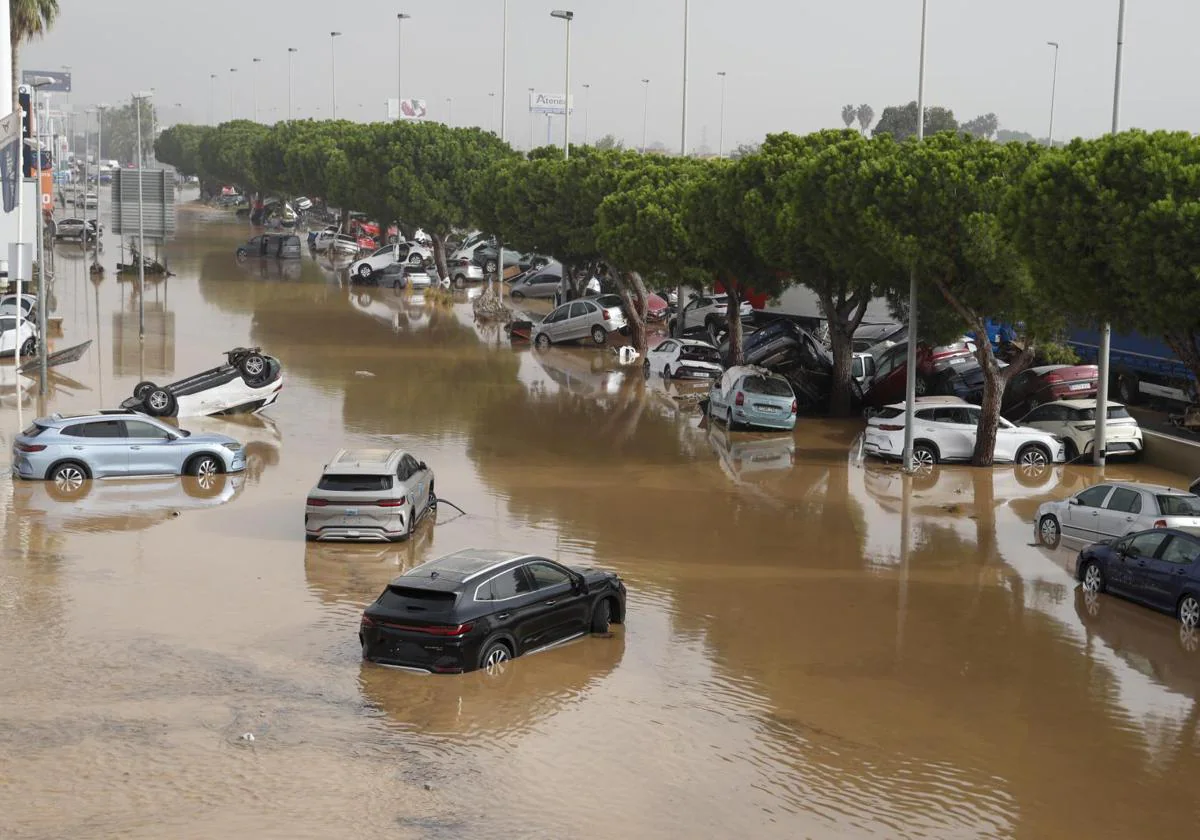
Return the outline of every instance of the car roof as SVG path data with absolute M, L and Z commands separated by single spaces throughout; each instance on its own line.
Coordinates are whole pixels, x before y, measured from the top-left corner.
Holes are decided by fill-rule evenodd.
M 460 582 L 466 582 L 513 562 L 534 557 L 527 553 L 501 549 L 467 548 L 426 562 L 409 570 L 393 580 L 392 584 L 402 584 L 410 582 L 415 578 L 436 579 L 445 579 Z
M 1175 488 L 1168 486 L 1138 482 L 1122 481 L 1102 481 L 1093 486 L 1103 485 L 1148 492 L 1157 495 L 1172 495 L 1187 496 L 1194 495 L 1187 490 Z
M 407 452 L 402 449 L 363 448 L 359 449 L 340 449 L 324 468 L 324 474 L 375 474 L 381 471 L 391 472 L 395 465 Z
M 98 420 L 109 419 L 115 416 L 133 417 L 159 422 L 157 419 L 129 409 L 112 409 L 110 410 L 99 410 L 91 412 L 63 413 L 59 412 L 46 417 L 37 418 L 34 422 L 38 425 L 50 427 L 62 424 L 91 420 Z
M 947 405 L 971 405 L 965 400 L 956 396 L 950 396 L 933 395 L 929 396 L 918 396 L 915 400 L 915 409 L 926 406 Z M 905 410 L 906 402 L 898 402 L 885 407 L 894 409 Z
M 1098 399 L 1065 399 L 1042 404 L 1045 405 L 1060 405 L 1072 408 L 1083 409 L 1094 409 L 1098 404 Z M 1109 400 L 1107 403 L 1108 408 L 1119 407 L 1124 407 L 1125 404 Z
M 711 349 L 715 349 L 711 343 L 700 340 L 683 338 L 681 339 L 672 339 L 678 342 L 683 346 L 696 346 L 705 347 Z
M 1069 365 L 1057 364 L 1055 365 L 1050 365 L 1038 366 L 1029 368 L 1029 371 L 1037 375 L 1041 375 L 1067 367 Z

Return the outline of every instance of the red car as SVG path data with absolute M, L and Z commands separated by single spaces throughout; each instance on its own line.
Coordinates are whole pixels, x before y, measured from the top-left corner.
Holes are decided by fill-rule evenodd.
M 1066 399 L 1080 399 L 1095 398 L 1098 390 L 1098 368 L 1094 365 L 1048 365 L 1028 369 L 1013 377 L 1009 382 L 1002 399 L 1002 414 L 1011 419 L 1021 417 L 1041 404 Z
M 876 360 L 876 371 L 864 396 L 864 406 L 876 409 L 904 401 L 906 389 L 907 371 L 907 341 L 888 347 Z M 975 349 L 974 341 L 963 339 L 953 344 L 931 348 L 923 344 L 918 344 L 917 355 L 918 364 L 916 390 L 918 396 L 923 395 L 927 388 L 926 378 L 934 373 L 937 364 L 951 358 L 972 355 Z
M 647 320 L 653 322 L 659 322 L 665 320 L 669 307 L 667 301 L 658 295 L 650 292 L 647 297 Z

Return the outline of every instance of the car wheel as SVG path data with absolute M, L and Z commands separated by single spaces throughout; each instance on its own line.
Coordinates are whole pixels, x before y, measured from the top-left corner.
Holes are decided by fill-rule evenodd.
M 1061 540 L 1061 536 L 1060 527 L 1057 519 L 1051 515 L 1045 515 L 1040 520 L 1038 526 L 1038 539 L 1045 546 L 1052 549 L 1057 548 Z
M 1179 619 L 1182 625 L 1189 628 L 1195 628 L 1200 625 L 1200 602 L 1195 595 L 1188 594 L 1183 597 L 1179 603 L 1178 614 Z
M 1131 374 L 1121 374 L 1117 380 L 1117 390 L 1120 396 L 1121 402 L 1127 405 L 1136 405 L 1140 400 L 1141 394 L 1139 384 L 1137 377 Z
M 608 598 L 604 598 L 594 607 L 591 620 L 590 632 L 594 634 L 608 634 L 610 631 L 611 615 L 611 605 Z
M 1044 447 L 1037 445 L 1027 445 L 1017 452 L 1016 461 L 1019 467 L 1027 474 L 1037 470 L 1039 474 L 1047 468 L 1051 462 L 1051 456 Z
M 20 346 L 19 355 L 22 357 L 26 357 L 34 355 L 36 353 L 37 343 L 34 338 L 31 337 L 26 339 L 24 343 Z
M 1106 584 L 1103 573 L 1099 565 L 1093 561 L 1086 561 L 1083 571 L 1081 575 L 1082 585 L 1085 592 L 1096 594 L 1103 592 L 1106 588 Z
M 1079 456 L 1078 448 L 1073 439 L 1067 438 L 1064 443 L 1065 458 L 1068 463 L 1075 461 Z
M 927 394 L 928 390 L 928 385 L 922 377 L 918 376 L 916 379 L 915 388 L 915 392 L 916 396 L 923 396 Z
M 651 375 L 651 368 L 650 363 L 648 359 L 645 359 L 643 365 L 643 370 L 644 378 L 648 380 Z
M 465 284 L 465 277 L 460 274 L 455 276 L 454 280 L 454 284 L 456 288 L 460 289 L 464 288 Z
M 515 301 L 519 301 L 525 299 L 525 294 L 519 290 L 511 290 L 510 293 L 510 298 Z
M 194 458 L 187 464 L 186 471 L 188 475 L 194 476 L 202 489 L 211 489 L 217 482 L 222 471 L 221 465 L 215 456 L 205 454 Z
M 242 248 L 238 248 L 236 254 L 237 259 L 241 260 L 245 260 L 248 256 L 248 252 Z
M 87 479 L 86 469 L 80 464 L 75 462 L 65 462 L 54 467 L 46 477 L 50 483 L 51 495 L 60 500 L 77 499 L 85 495 L 86 491 L 85 483 Z
M 735 423 L 732 408 L 728 408 L 726 416 L 726 425 L 728 431 L 733 431 L 737 427 Z
M 484 267 L 485 273 L 490 274 L 494 274 L 497 270 L 497 264 L 495 260 L 487 260 Z
M 420 265 L 423 260 L 422 256 L 418 253 L 414 252 L 408 256 L 408 262 L 413 265 Z
M 672 374 L 671 369 L 668 363 L 663 370 L 663 377 L 666 379 L 672 379 Z
M 359 278 L 365 280 L 370 278 L 372 273 L 372 269 L 370 265 L 364 264 L 357 269 L 357 274 Z
M 548 264 L 546 260 L 542 258 L 536 258 L 532 260 L 530 266 L 531 270 L 537 270 L 543 268 Z
M 170 416 L 177 409 L 177 403 L 175 397 L 163 388 L 155 388 L 147 393 L 144 399 L 144 404 L 149 414 L 156 417 Z
M 479 667 L 490 675 L 502 673 L 513 656 L 507 644 L 499 640 L 488 645 L 482 653 Z
M 535 340 L 536 347 L 541 350 L 547 350 L 551 345 L 551 341 L 549 337 L 546 333 L 540 333 Z
M 594 325 L 591 331 L 591 337 L 595 345 L 602 346 L 607 343 L 607 332 L 601 325 Z
M 923 443 L 919 443 L 913 446 L 912 456 L 913 468 L 920 470 L 932 470 L 937 464 L 939 459 L 937 451 L 933 446 Z
M 133 396 L 139 400 L 143 400 L 149 392 L 155 390 L 158 386 L 154 383 L 150 381 L 142 381 L 137 384 L 133 391 Z

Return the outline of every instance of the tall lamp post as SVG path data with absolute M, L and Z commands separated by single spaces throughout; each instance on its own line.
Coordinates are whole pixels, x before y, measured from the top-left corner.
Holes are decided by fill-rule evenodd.
M 53 84 L 54 80 L 44 76 L 39 76 L 32 79 L 33 96 L 32 107 L 34 116 L 37 154 L 37 204 L 34 216 L 37 236 L 38 280 L 38 323 L 40 339 L 39 354 L 39 382 L 41 394 L 45 395 L 47 388 L 48 368 L 46 346 L 46 314 L 48 295 L 48 274 L 45 258 L 44 230 L 45 224 L 44 212 L 45 200 L 43 193 L 42 166 L 44 158 L 44 148 L 42 138 L 42 129 L 46 121 L 44 112 L 45 104 L 39 94 L 40 89 Z M 19 340 L 17 350 L 19 355 Z
M 719 130 L 719 148 L 718 157 L 723 158 L 725 119 L 726 83 L 727 75 L 726 71 L 718 71 L 717 74 L 721 81 L 720 113 Z
M 589 116 L 590 94 L 590 84 L 583 84 L 582 87 L 585 91 L 584 114 L 584 127 L 583 144 L 587 146 L 589 138 Z
M 1106 426 L 1110 371 L 1111 325 L 1108 321 L 1102 326 L 1101 341 L 1098 362 L 1098 379 L 1096 425 L 1094 436 L 1093 457 L 1094 464 L 1099 467 L 1105 467 L 1107 441 Z M 1111 133 L 1116 134 L 1120 129 L 1120 118 L 1126 0 L 1120 0 L 1118 14 L 1117 43 Z
M 336 38 L 342 34 L 337 31 L 330 31 L 331 43 L 331 119 L 336 120 L 337 116 L 336 105 Z
M 564 139 L 563 143 L 564 159 L 569 159 L 570 132 L 570 25 L 574 15 L 573 11 L 565 10 L 555 10 L 550 13 L 552 17 L 564 20 L 566 25 L 565 30 L 566 49 L 565 68 L 564 121 Z
M 499 136 L 501 140 L 506 139 L 507 117 L 506 97 L 507 93 L 507 42 L 508 20 L 508 0 L 503 0 L 503 7 L 501 37 L 501 50 L 502 56 L 500 102 L 500 131 Z
M 400 119 L 402 114 L 401 107 L 401 103 L 403 99 L 402 78 L 402 41 L 403 21 L 411 18 L 411 15 L 404 13 L 397 13 L 397 34 L 398 38 L 397 43 L 397 119 Z
M 489 101 L 490 121 L 490 130 L 496 133 L 497 129 L 496 124 L 495 101 L 495 92 L 488 92 Z
M 215 107 L 215 86 L 218 75 L 215 73 L 210 74 L 210 106 L 209 108 L 210 124 L 214 126 L 216 125 Z
M 144 199 L 143 194 L 144 172 L 141 161 L 142 157 L 141 113 L 144 101 L 148 100 L 151 96 L 150 92 L 143 91 L 133 94 L 136 115 L 137 131 L 137 155 L 139 163 L 138 174 L 138 237 L 139 241 L 137 258 L 138 262 L 139 316 L 139 341 L 144 341 L 144 275 L 145 259 L 144 236 Z
M 230 68 L 230 120 L 232 121 L 236 119 L 235 110 L 235 95 L 236 85 L 235 83 L 237 68 Z
M 1053 148 L 1053 133 L 1055 110 L 1056 90 L 1057 70 L 1059 51 L 1059 43 L 1055 41 L 1048 41 L 1047 45 L 1054 47 L 1054 56 L 1052 80 L 1052 90 L 1050 108 L 1050 116 L 1047 147 Z
M 650 79 L 644 77 L 641 81 L 644 87 L 644 102 L 643 125 L 641 152 L 644 156 L 646 152 L 647 142 L 648 106 L 648 87 L 650 83 Z
M 102 159 L 103 121 L 103 112 L 110 107 L 107 103 L 101 103 L 96 106 L 98 114 L 97 167 L 96 165 L 97 191 L 96 216 L 97 242 L 92 269 L 94 273 L 100 274 L 101 269 L 99 262 L 101 219 L 100 180 L 100 163 Z
M 531 152 L 534 147 L 534 114 L 532 97 L 535 91 L 534 87 L 529 87 L 527 90 L 530 95 L 529 104 L 529 136 L 530 138 L 529 145 Z
M 680 156 L 687 156 L 687 131 L 688 81 L 688 42 L 689 20 L 689 0 L 684 0 L 683 33 L 683 51 L 681 129 Z
M 916 387 L 918 309 L 918 285 L 915 264 L 910 273 L 908 340 L 906 359 L 906 390 L 903 462 L 905 472 L 910 473 L 914 472 L 913 455 L 913 434 Z M 917 109 L 917 139 L 920 143 L 924 138 L 924 94 L 928 0 L 922 0 Z
M 252 61 L 253 77 L 252 81 L 253 93 L 253 121 L 257 123 L 259 119 L 258 94 L 258 67 L 263 59 L 255 57 Z
M 297 48 L 288 47 L 289 69 L 288 111 L 288 119 L 290 123 L 293 120 L 294 116 L 294 55 L 298 52 Z
M 448 108 L 447 123 L 447 127 L 453 127 L 452 112 L 452 101 L 453 101 L 451 97 L 447 97 L 445 100 Z

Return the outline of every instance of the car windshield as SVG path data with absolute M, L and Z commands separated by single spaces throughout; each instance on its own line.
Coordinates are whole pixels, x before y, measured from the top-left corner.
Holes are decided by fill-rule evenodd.
M 680 359 L 690 361 L 708 362 L 716 364 L 720 364 L 720 357 L 717 350 L 711 347 L 693 345 L 681 347 Z
M 346 475 L 328 474 L 322 476 L 317 487 L 322 490 L 346 492 L 383 491 L 393 489 L 393 477 L 389 475 Z
M 747 392 L 772 396 L 789 397 L 793 396 L 789 384 L 781 378 L 756 375 L 751 375 L 744 378 L 742 385 L 743 390 Z
M 1096 418 L 1096 412 L 1095 408 L 1089 408 L 1085 409 L 1072 409 L 1070 417 L 1070 421 L 1094 421 Z M 1107 419 L 1129 419 L 1131 416 L 1124 406 L 1108 406 Z
M 875 417 L 886 420 L 895 418 L 905 414 L 905 408 L 886 407 L 876 412 Z
M 1200 496 L 1180 494 L 1178 495 L 1160 495 L 1156 497 L 1162 514 L 1168 516 L 1184 516 L 1191 517 L 1200 516 Z

